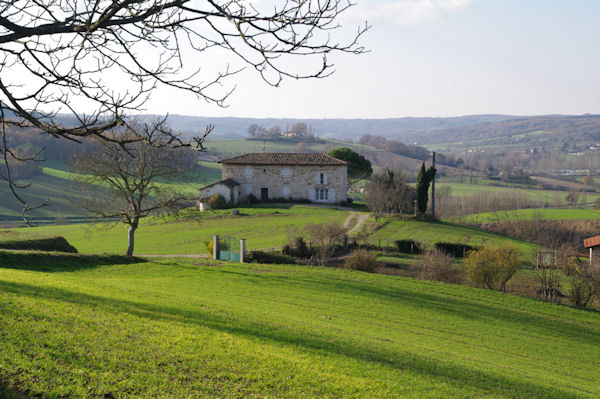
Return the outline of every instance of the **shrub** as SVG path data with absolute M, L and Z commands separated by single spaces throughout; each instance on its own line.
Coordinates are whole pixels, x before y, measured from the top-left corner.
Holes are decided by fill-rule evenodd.
M 461 258 L 465 257 L 468 252 L 478 249 L 478 248 L 465 244 L 460 244 L 444 242 L 435 243 L 435 249 L 442 251 L 452 256 L 457 258 Z
M 493 290 L 498 289 L 503 292 L 506 292 L 506 284 L 517 271 L 521 264 L 520 256 L 516 249 L 507 243 L 504 247 L 500 248 L 485 247 L 479 250 L 469 252 L 464 261 L 466 276 L 474 285 L 486 287 Z
M 542 300 L 554 303 L 558 302 L 558 298 L 560 294 L 561 280 L 561 274 L 560 269 L 550 266 L 552 267 L 539 267 L 536 271 L 536 278 L 540 284 L 539 291 Z
M 247 198 L 246 198 L 249 204 L 255 204 L 259 202 L 255 195 L 251 193 L 251 194 L 248 195 Z
M 213 256 L 213 252 L 214 246 L 213 240 L 207 240 L 209 241 L 205 241 L 204 243 L 209 255 L 212 257 Z
M 570 277 L 570 288 L 567 296 L 571 304 L 579 308 L 583 308 L 587 306 L 592 300 L 594 296 L 594 291 L 592 283 L 590 279 L 582 273 L 578 274 Z
M 215 194 L 207 201 L 207 205 L 208 209 L 213 210 L 223 209 L 227 208 L 227 202 L 224 197 L 220 194 Z
M 347 269 L 362 271 L 371 273 L 375 271 L 379 264 L 376 259 L 376 256 L 368 253 L 365 249 L 359 249 L 354 251 L 345 261 L 344 266 Z
M 454 263 L 454 260 L 451 256 L 444 252 L 439 250 L 434 250 L 432 251 L 426 251 L 420 263 L 420 270 L 419 277 L 423 279 L 430 280 L 452 283 L 459 283 L 461 279 L 460 276 L 460 272 Z
M 282 253 L 286 255 L 298 258 L 308 258 L 312 256 L 312 252 L 311 251 L 302 237 L 296 237 L 293 242 L 285 245 L 282 250 Z
M 395 243 L 400 253 L 415 254 L 421 254 L 422 250 L 419 242 L 413 240 L 407 239 L 403 240 L 399 240 L 395 241 Z
M 247 258 L 249 262 L 255 263 L 276 264 L 296 264 L 295 258 L 282 254 L 265 252 L 263 251 L 256 250 L 254 251 L 250 251 Z

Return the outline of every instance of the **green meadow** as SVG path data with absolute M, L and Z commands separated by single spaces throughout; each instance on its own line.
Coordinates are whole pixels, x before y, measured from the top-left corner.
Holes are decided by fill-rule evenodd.
M 210 240 L 214 234 L 233 236 L 238 239 L 246 238 L 249 250 L 271 248 L 283 245 L 288 241 L 288 230 L 293 227 L 300 231 L 309 223 L 320 223 L 332 221 L 345 222 L 348 212 L 341 210 L 298 205 L 286 205 L 268 206 L 240 207 L 240 216 L 231 216 L 229 210 L 202 213 L 191 211 L 191 216 L 177 219 L 148 218 L 143 220 L 135 235 L 136 242 L 135 253 L 142 254 L 192 254 L 207 253 L 205 242 Z M 127 227 L 123 224 L 100 223 L 96 224 L 79 224 L 0 230 L 0 240 L 23 239 L 42 237 L 63 236 L 82 253 L 125 253 L 127 245 Z
M 527 242 L 509 238 L 505 236 L 470 227 L 443 221 L 437 222 L 432 222 L 408 219 L 408 220 L 383 219 L 380 224 L 375 224 L 375 232 L 369 237 L 369 241 L 374 244 L 388 245 L 393 246 L 394 240 L 409 239 L 422 242 L 426 248 L 432 249 L 436 242 L 444 242 L 468 244 L 475 247 L 490 246 L 494 246 L 499 247 L 507 243 L 511 244 L 520 251 L 525 261 L 531 260 L 538 246 Z
M 475 288 L 336 269 L 300 266 L 215 263 L 207 260 L 168 259 L 132 262 L 113 256 L 30 254 L 0 251 L 0 381 L 11 391 L 23 392 L 32 397 L 193 397 L 470 398 L 597 398 L 600 391 L 600 314 Z
M 600 219 L 600 210 L 592 209 L 550 209 L 545 208 L 541 209 L 529 209 L 489 212 L 469 215 L 462 218 L 463 223 L 470 224 L 496 222 L 532 220 L 581 220 Z

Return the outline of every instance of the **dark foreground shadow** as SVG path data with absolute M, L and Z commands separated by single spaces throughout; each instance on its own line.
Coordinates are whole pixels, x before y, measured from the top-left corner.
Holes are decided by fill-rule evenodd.
M 44 272 L 70 272 L 110 265 L 140 263 L 147 262 L 143 259 L 134 257 L 129 258 L 121 255 L 92 255 L 72 254 L 49 252 L 12 252 L 0 250 L 0 268 L 7 268 L 19 270 L 24 270 Z
M 42 287 L 21 283 L 0 281 L 0 290 L 5 292 L 27 297 L 71 303 L 76 306 L 86 306 L 97 307 L 116 314 L 125 313 L 161 322 L 183 323 L 205 327 L 246 338 L 276 345 L 283 345 L 319 354 L 337 354 L 368 363 L 381 364 L 397 370 L 408 370 L 428 378 L 437 379 L 457 388 L 473 387 L 488 394 L 511 397 L 528 398 L 534 397 L 574 399 L 580 396 L 557 386 L 542 385 L 539 381 L 515 379 L 505 375 L 461 365 L 438 361 L 427 356 L 397 351 L 388 351 L 348 338 L 332 337 L 315 330 L 308 334 L 304 331 L 297 331 L 274 325 L 267 321 L 261 322 L 219 313 L 201 308 L 191 310 L 78 293 L 56 287 Z

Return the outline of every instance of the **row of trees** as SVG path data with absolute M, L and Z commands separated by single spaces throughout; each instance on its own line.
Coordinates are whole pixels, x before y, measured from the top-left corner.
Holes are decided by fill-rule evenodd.
M 277 139 L 283 137 L 288 137 L 298 139 L 302 139 L 305 141 L 312 141 L 315 137 L 314 128 L 304 122 L 297 122 L 290 127 L 292 128 L 286 128 L 283 132 L 280 126 L 276 125 L 269 127 L 268 129 L 264 127 L 254 123 L 249 126 L 247 131 L 249 140 L 262 140 Z

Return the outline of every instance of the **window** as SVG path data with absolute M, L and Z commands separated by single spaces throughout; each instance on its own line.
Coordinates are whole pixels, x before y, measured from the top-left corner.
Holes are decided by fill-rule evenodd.
M 281 174 L 283 178 L 290 178 L 291 176 L 291 172 L 290 168 L 284 168 L 281 170 Z
M 324 184 L 324 173 L 320 173 L 319 185 L 320 183 L 321 185 Z
M 290 189 L 289 185 L 284 185 L 282 191 L 283 198 L 288 199 L 290 196 Z
M 252 185 L 246 185 L 245 188 L 245 195 L 247 196 L 251 194 L 252 194 L 253 190 L 253 189 Z
M 326 189 L 316 189 L 316 200 L 328 200 L 328 190 Z
M 248 178 L 252 178 L 253 176 L 253 168 L 251 167 L 246 167 L 244 170 L 245 177 Z

